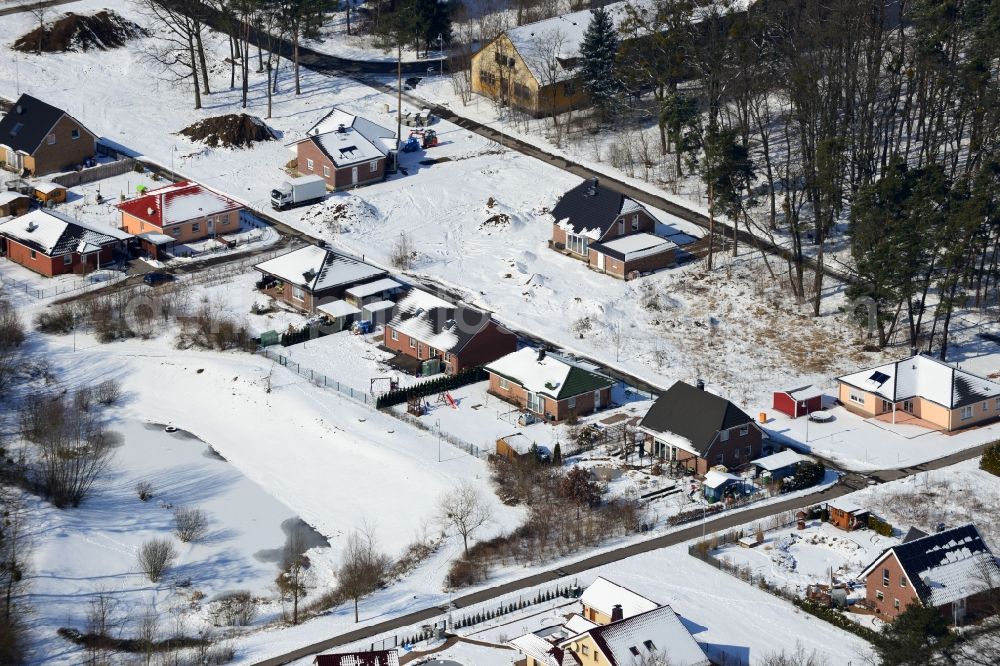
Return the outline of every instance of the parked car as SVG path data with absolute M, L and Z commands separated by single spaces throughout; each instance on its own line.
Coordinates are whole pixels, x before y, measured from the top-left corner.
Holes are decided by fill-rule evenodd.
M 148 285 L 155 286 L 176 280 L 174 276 L 170 274 L 159 272 L 153 272 L 143 275 L 143 282 Z

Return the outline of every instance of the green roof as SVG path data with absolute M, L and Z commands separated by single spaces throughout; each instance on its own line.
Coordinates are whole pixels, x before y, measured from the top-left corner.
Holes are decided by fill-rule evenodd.
M 593 391 L 612 386 L 614 382 L 608 378 L 582 369 L 575 366 L 571 366 L 568 374 L 557 395 L 553 396 L 558 400 L 560 400 Z

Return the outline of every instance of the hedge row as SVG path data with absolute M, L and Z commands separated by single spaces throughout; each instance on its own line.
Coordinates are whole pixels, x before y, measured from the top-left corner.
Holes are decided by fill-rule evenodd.
M 290 332 L 286 331 L 281 334 L 280 344 L 285 347 L 290 346 L 328 335 L 330 331 L 326 330 L 323 326 L 314 325 Z
M 380 409 L 407 402 L 409 398 L 426 396 L 456 389 L 486 379 L 488 373 L 481 367 L 474 367 L 453 375 L 443 376 L 402 389 L 386 393 L 376 399 L 376 408 Z
M 804 611 L 828 622 L 844 630 L 854 634 L 871 643 L 875 642 L 879 636 L 878 632 L 863 626 L 853 621 L 834 609 L 822 606 L 811 600 L 795 597 L 792 601 L 798 607 Z
M 980 468 L 995 475 L 1000 476 L 1000 441 L 995 441 L 986 445 L 980 464 Z
M 880 535 L 885 536 L 893 536 L 893 529 L 891 524 L 873 515 L 869 515 L 868 520 L 868 528 Z

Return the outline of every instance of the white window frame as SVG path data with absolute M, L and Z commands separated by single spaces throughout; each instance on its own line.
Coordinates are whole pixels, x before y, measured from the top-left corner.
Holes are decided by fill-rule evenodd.
M 969 405 L 962 408 L 961 419 L 966 420 L 973 418 L 973 405 Z
M 77 140 L 79 139 L 81 135 L 79 129 L 72 129 L 71 132 L 71 139 L 73 140 Z
M 882 601 L 884 600 L 884 593 L 880 590 L 876 590 L 876 595 L 877 600 Z
M 639 228 L 639 215 L 635 213 L 632 217 L 632 222 L 631 227 L 633 231 L 637 231 Z
M 63 261 L 65 266 L 71 266 L 73 262 L 72 255 L 70 254 L 66 254 L 68 255 L 64 255 Z
M 982 404 L 982 410 L 983 412 L 987 412 L 988 410 L 988 401 L 983 401 Z
M 391 340 L 394 341 L 398 341 L 398 331 L 394 329 L 391 329 Z
M 179 226 L 175 226 L 171 228 L 171 231 L 172 235 L 179 236 L 181 231 Z
M 849 389 L 849 393 L 848 397 L 850 401 L 861 405 L 865 404 L 864 394 L 860 392 L 856 392 L 854 389 Z
M 307 170 L 310 171 L 314 171 L 314 163 L 313 159 L 309 158 L 307 158 L 306 162 Z
M 501 390 L 509 390 L 509 381 L 502 377 L 498 377 L 498 385 Z
M 192 233 L 195 233 L 200 231 L 200 223 L 193 223 L 191 229 Z
M 527 392 L 527 408 L 531 411 L 538 413 L 544 413 L 544 404 L 545 406 L 544 398 L 536 392 Z
M 730 435 L 730 433 L 728 429 L 724 429 L 719 431 L 719 442 L 728 442 Z
M 30 257 L 33 261 L 34 260 L 37 258 L 37 254 L 35 250 L 30 250 Z
M 750 458 L 752 455 L 752 446 L 748 444 L 745 448 L 745 453 L 747 458 Z
M 998 398 L 995 398 L 995 408 L 996 410 L 1000 410 L 1000 397 L 996 397 Z
M 739 430 L 739 435 L 741 436 L 745 436 L 749 434 L 749 427 L 750 426 L 746 425 L 745 426 L 741 426 Z
M 370 173 L 376 173 L 378 169 L 378 164 L 377 160 L 374 160 L 370 162 Z
M 625 222 L 624 218 L 620 218 L 618 222 L 618 235 L 621 235 L 620 236 L 625 234 Z
M 292 289 L 291 293 L 294 300 L 303 301 L 305 300 L 305 290 L 301 287 L 292 284 Z
M 583 257 L 589 257 L 589 239 L 581 235 L 567 234 L 567 239 L 566 246 L 568 250 Z
M 331 177 L 330 176 L 330 169 L 328 165 L 323 165 L 323 176 L 327 178 Z
M 567 399 L 567 408 L 570 409 L 575 409 L 576 405 L 576 398 L 577 397 L 573 396 Z
M 417 346 L 416 340 L 415 339 L 411 337 L 409 340 L 409 347 L 414 350 Z
M 55 145 L 56 141 L 56 135 L 53 133 L 47 136 L 47 145 Z

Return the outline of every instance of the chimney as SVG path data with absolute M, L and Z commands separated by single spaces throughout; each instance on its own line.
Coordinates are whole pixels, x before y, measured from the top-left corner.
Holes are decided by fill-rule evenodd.
M 544 360 L 546 355 L 545 349 L 543 348 L 539 348 L 537 352 L 537 361 L 540 362 Z
M 704 391 L 705 389 L 705 383 L 703 379 L 699 378 L 700 379 L 697 379 L 696 385 L 698 389 Z
M 23 105 L 17 103 L 15 111 L 16 110 L 17 115 L 21 115 L 24 113 L 24 109 Z
M 612 609 L 611 616 L 611 621 L 612 623 L 623 620 L 623 610 L 621 604 L 615 604 Z
M 910 349 L 910 355 L 913 356 L 917 356 L 918 354 L 918 350 L 916 346 L 911 346 Z
M 344 133 L 346 132 L 345 125 L 341 123 L 341 124 L 338 125 L 338 133 Z
M 591 178 L 591 187 L 596 191 L 598 187 L 599 183 L 599 179 L 595 176 L 595 177 Z

